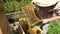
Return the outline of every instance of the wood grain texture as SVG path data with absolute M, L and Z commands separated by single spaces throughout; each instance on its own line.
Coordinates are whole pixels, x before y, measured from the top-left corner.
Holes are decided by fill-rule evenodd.
M 32 26 L 34 27 L 31 27 L 32 25 L 37 23 L 41 21 L 42 20 L 38 18 L 35 13 L 35 9 L 34 9 L 33 5 L 29 5 L 24 7 L 23 8 L 22 10 L 26 18 L 29 30 L 29 33 L 32 34 L 37 34 L 37 30 L 36 27 Z M 42 31 L 41 28 L 40 31 Z M 36 25 L 35 24 L 35 26 L 36 26 Z
M 9 24 L 5 14 L 4 11 L 4 10 L 3 6 L 4 8 L 3 3 L 0 2 L 0 27 L 2 31 L 2 34 L 10 34 Z

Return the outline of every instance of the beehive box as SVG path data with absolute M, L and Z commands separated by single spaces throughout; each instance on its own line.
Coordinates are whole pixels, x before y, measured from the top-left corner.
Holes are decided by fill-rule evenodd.
M 41 19 L 39 19 L 36 15 L 34 10 L 34 6 L 32 5 L 27 5 L 29 6 L 25 6 L 22 10 L 27 20 L 30 24 L 31 25 L 32 25 L 39 22 Z

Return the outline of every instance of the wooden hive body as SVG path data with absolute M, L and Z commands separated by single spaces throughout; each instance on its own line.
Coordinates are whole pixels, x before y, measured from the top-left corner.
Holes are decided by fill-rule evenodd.
M 32 5 L 28 5 L 30 6 L 27 6 L 23 8 L 23 12 L 27 20 L 30 24 L 31 25 L 36 23 L 40 21 L 42 19 L 39 19 L 36 15 L 34 11 L 34 7 Z
M 27 23 L 29 27 L 28 26 L 30 34 L 38 34 L 36 33 L 37 31 L 36 27 L 31 28 L 31 26 L 36 24 L 37 23 L 41 21 L 41 19 L 39 19 L 36 15 L 34 10 L 35 10 L 33 5 L 30 5 L 23 7 L 22 10 L 25 16 L 28 23 Z M 44 32 L 40 29 L 38 29 L 42 32 L 40 33 Z M 38 26 L 38 28 L 39 28 L 39 27 Z

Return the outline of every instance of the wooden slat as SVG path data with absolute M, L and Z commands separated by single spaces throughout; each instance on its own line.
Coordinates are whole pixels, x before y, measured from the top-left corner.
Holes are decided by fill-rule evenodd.
M 26 18 L 31 25 L 35 23 L 40 21 L 40 19 L 35 15 L 34 8 L 32 5 L 28 5 L 30 6 L 27 6 L 23 8 L 23 12 Z
M 36 16 L 33 5 L 25 6 L 25 7 L 23 7 L 22 11 L 23 11 L 24 14 L 26 18 L 27 21 L 27 23 L 29 27 L 28 27 L 29 28 L 29 32 L 30 34 L 37 34 L 37 31 L 38 29 L 36 27 L 30 27 L 33 26 L 35 24 L 41 21 L 41 19 L 40 19 Z M 42 31 L 41 29 L 39 29 L 41 33 Z M 36 25 L 35 26 L 36 26 Z M 39 27 L 38 27 L 39 28 Z

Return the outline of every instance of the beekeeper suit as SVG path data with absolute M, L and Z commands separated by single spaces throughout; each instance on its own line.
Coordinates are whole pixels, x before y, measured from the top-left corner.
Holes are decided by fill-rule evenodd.
M 36 8 L 38 13 L 41 15 L 42 15 L 43 19 L 43 24 L 45 24 L 43 27 L 44 34 L 47 34 L 48 27 L 50 23 L 49 22 L 59 19 L 60 19 L 60 0 L 32 0 L 32 4 L 36 4 L 37 8 Z M 49 12 L 50 11 L 49 15 L 47 12 L 47 14 L 44 14 L 48 11 Z M 51 12 L 51 10 L 52 10 L 52 11 Z M 46 12 L 43 12 L 44 11 Z

